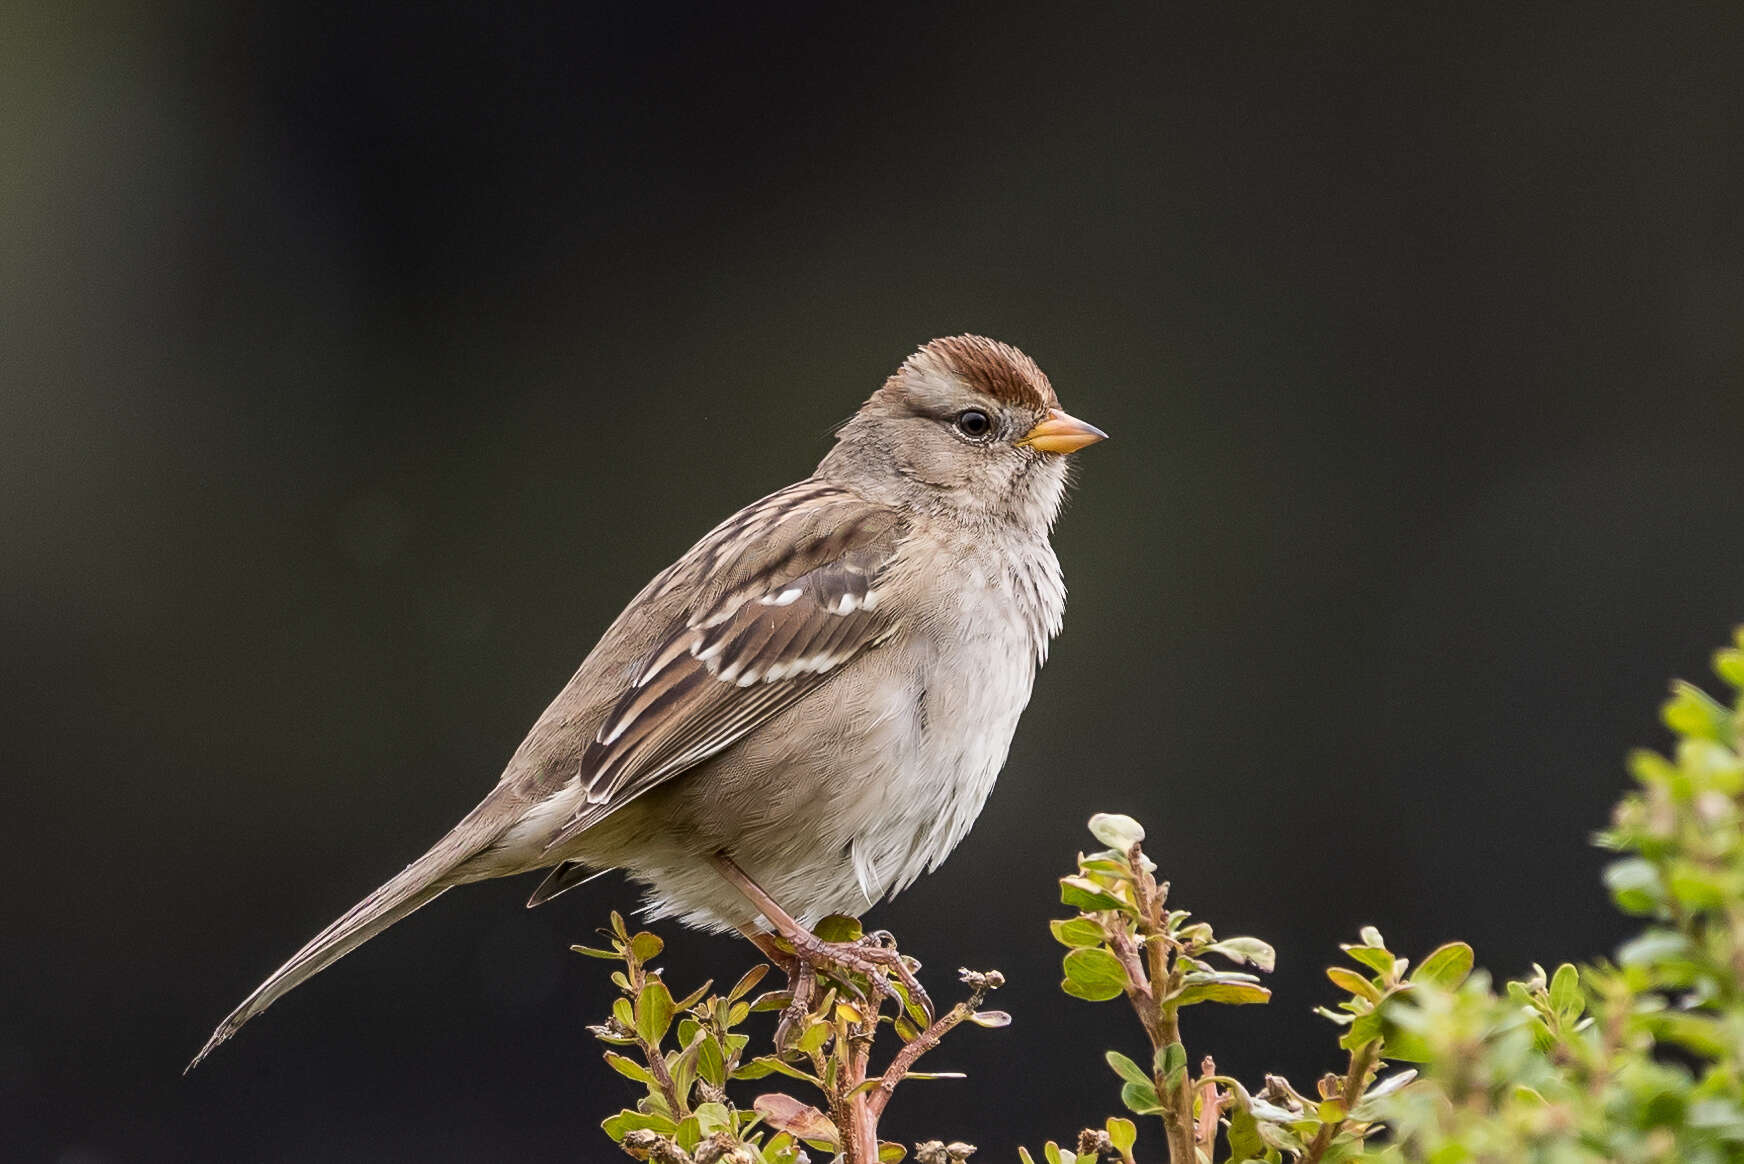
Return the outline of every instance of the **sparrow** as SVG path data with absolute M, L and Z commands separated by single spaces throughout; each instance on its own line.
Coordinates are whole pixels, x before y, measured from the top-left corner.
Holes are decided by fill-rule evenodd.
M 1049 537 L 1068 485 L 1068 455 L 1106 436 L 1061 410 L 1048 377 L 1014 346 L 962 334 L 923 345 L 863 403 L 811 476 L 745 507 L 712 530 L 630 601 L 533 726 L 486 797 L 426 852 L 311 939 L 220 1023 L 189 1069 L 287 992 L 456 885 L 549 869 L 527 905 L 541 904 L 603 871 L 621 869 L 646 889 L 645 913 L 711 931 L 739 930 L 787 969 L 888 967 L 924 999 L 905 961 L 879 944 L 823 942 L 810 929 L 826 915 L 858 915 L 937 867 L 965 836 L 987 799 L 1064 613 L 1065 584 Z

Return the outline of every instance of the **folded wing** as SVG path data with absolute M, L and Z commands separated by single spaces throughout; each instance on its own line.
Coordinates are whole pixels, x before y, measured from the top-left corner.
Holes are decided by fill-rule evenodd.
M 898 628 L 880 602 L 879 585 L 901 535 L 900 521 L 887 510 L 868 506 L 830 531 L 805 538 L 780 552 L 766 565 L 673 630 L 632 672 L 632 683 L 606 716 L 580 759 L 579 780 L 586 799 L 547 847 L 559 846 L 624 804 L 726 748 L 824 682 L 846 662 L 887 638 Z

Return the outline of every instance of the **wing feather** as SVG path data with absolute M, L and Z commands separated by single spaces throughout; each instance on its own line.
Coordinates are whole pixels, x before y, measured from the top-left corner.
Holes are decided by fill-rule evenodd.
M 798 543 L 676 627 L 651 650 L 581 756 L 578 774 L 586 799 L 549 844 L 554 848 L 641 794 L 728 747 L 814 689 L 850 659 L 894 633 L 895 623 L 878 603 L 878 583 L 901 535 L 900 520 L 888 510 L 865 505 L 848 521 Z

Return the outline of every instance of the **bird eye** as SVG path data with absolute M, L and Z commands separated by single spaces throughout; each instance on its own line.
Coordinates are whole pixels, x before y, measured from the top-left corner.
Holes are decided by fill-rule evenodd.
M 977 409 L 968 409 L 958 415 L 955 422 L 957 429 L 966 436 L 977 438 L 985 436 L 991 431 L 992 423 L 986 413 Z

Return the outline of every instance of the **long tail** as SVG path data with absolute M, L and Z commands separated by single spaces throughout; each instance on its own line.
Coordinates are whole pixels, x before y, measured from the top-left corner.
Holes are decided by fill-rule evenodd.
M 322 930 L 273 973 L 220 1023 L 206 1043 L 184 1070 L 184 1075 L 249 1021 L 286 994 L 373 937 L 444 893 L 449 888 L 471 878 L 456 875 L 458 869 L 501 829 L 491 827 L 494 806 L 488 798 L 430 850 Z

